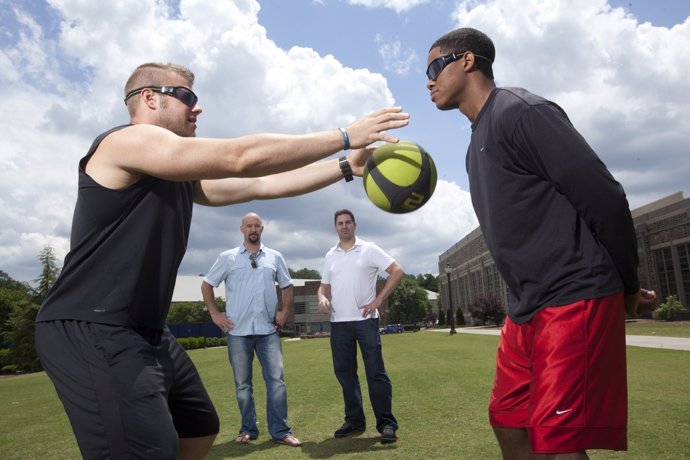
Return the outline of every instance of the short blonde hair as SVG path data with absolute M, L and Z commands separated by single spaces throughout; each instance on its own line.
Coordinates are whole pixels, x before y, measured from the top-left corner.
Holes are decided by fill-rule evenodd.
M 166 84 L 166 77 L 171 73 L 179 76 L 185 79 L 191 87 L 193 85 L 195 76 L 193 72 L 187 68 L 183 66 L 171 63 L 162 63 L 150 62 L 138 66 L 133 72 L 125 84 L 124 93 L 125 98 L 133 89 L 150 86 L 162 86 Z M 133 116 L 139 100 L 138 98 L 130 98 L 126 103 L 130 116 Z

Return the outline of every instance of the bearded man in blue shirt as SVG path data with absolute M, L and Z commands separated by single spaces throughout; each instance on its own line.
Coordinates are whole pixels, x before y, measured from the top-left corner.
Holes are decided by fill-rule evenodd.
M 259 431 L 257 423 L 252 380 L 252 364 L 255 353 L 260 363 L 267 390 L 267 401 L 266 405 L 268 430 L 273 440 L 277 443 L 296 447 L 301 445 L 299 439 L 295 437 L 287 423 L 287 394 L 283 368 L 282 348 L 278 331 L 285 325 L 294 306 L 292 281 L 285 261 L 281 253 L 261 244 L 261 235 L 264 229 L 260 215 L 250 213 L 243 217 L 240 229 L 244 237 L 243 245 L 221 253 L 205 277 L 201 288 L 204 300 L 214 323 L 227 334 L 229 360 L 233 371 L 237 400 L 241 415 L 241 428 L 234 442 L 245 445 L 258 437 Z M 225 314 L 219 311 L 215 301 L 213 288 L 218 286 L 221 282 L 225 283 L 227 306 Z M 281 290 L 282 309 L 278 309 L 278 302 L 275 286 L 276 282 Z

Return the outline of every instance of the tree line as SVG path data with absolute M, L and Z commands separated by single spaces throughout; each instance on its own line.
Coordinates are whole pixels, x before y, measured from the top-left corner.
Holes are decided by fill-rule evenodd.
M 34 342 L 34 322 L 41 304 L 58 277 L 61 269 L 52 246 L 46 246 L 38 256 L 41 266 L 41 274 L 31 284 L 12 279 L 6 272 L 0 270 L 0 373 L 33 372 L 43 370 L 36 354 Z M 405 275 L 399 286 L 389 297 L 388 323 L 416 324 L 437 319 L 432 317 L 431 306 L 425 290 L 438 292 L 438 278 L 431 274 L 422 275 Z M 169 324 L 197 322 L 208 322 L 209 318 L 203 302 L 180 302 L 172 305 L 167 318 Z M 306 268 L 295 270 L 289 269 L 291 277 L 297 279 L 321 279 L 318 271 Z M 225 310 L 225 300 L 216 298 L 220 311 Z
M 12 279 L 6 272 L 0 270 L 0 374 L 38 371 L 42 368 L 35 351 L 34 338 L 34 322 L 41 304 L 58 277 L 60 270 L 54 250 L 47 245 L 38 256 L 41 266 L 41 273 L 33 282 L 35 286 Z M 433 310 L 426 291 L 439 292 L 439 278 L 432 274 L 407 274 L 388 300 L 387 323 L 417 324 L 421 323 L 449 325 L 451 321 L 444 307 L 439 305 L 438 315 Z M 500 325 L 505 317 L 505 306 L 501 298 L 494 294 L 482 294 L 467 307 L 474 324 L 489 325 Z M 180 302 L 172 305 L 167 318 L 168 324 L 203 322 L 210 321 L 204 302 Z M 675 296 L 669 296 L 654 313 L 658 319 L 670 321 L 676 320 L 684 308 Z M 320 273 L 314 269 L 303 268 L 297 270 L 289 269 L 290 277 L 297 279 L 320 280 Z M 464 316 L 461 308 L 455 305 L 455 325 L 464 326 Z M 225 300 L 217 297 L 216 301 L 221 312 L 225 310 Z
M 43 369 L 37 357 L 34 342 L 34 322 L 41 304 L 60 273 L 55 254 L 51 246 L 47 246 L 41 252 L 38 257 L 41 263 L 42 271 L 39 277 L 34 280 L 36 288 L 25 282 L 20 282 L 13 279 L 4 271 L 0 270 L 0 342 L 2 346 L 0 350 L 0 373 L 31 372 Z

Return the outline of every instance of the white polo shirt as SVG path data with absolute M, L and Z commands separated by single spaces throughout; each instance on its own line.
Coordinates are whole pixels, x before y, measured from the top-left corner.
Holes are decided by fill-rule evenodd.
M 331 285 L 331 322 L 357 321 L 372 318 L 379 318 L 378 311 L 375 311 L 366 318 L 362 317 L 360 307 L 370 303 L 376 298 L 376 289 L 377 275 L 379 271 L 384 271 L 396 261 L 375 244 L 356 237 L 354 245 L 346 252 L 341 249 L 339 243 L 328 251 L 325 257 L 321 283 Z

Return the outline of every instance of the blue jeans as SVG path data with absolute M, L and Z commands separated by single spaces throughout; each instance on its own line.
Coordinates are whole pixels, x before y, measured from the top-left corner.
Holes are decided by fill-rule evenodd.
M 362 394 L 358 376 L 357 345 L 359 346 L 364 364 L 369 392 L 369 397 L 376 419 L 376 428 L 380 433 L 386 425 L 398 429 L 398 424 L 392 413 L 392 385 L 385 369 L 382 354 L 382 347 L 378 327 L 378 319 L 365 319 L 367 320 L 344 322 L 331 322 L 331 334 L 330 338 L 334 370 L 336 376 L 342 388 L 345 407 L 345 421 L 357 427 L 365 427 L 366 423 L 362 402 Z
M 261 365 L 267 393 L 266 404 L 268 430 L 273 439 L 280 439 L 292 432 L 287 423 L 287 394 L 284 380 L 282 347 L 278 332 L 267 335 L 237 336 L 227 335 L 229 361 L 232 366 L 237 400 L 241 416 L 242 424 L 239 433 L 246 432 L 253 437 L 258 437 L 259 433 L 257 422 L 252 381 L 252 365 L 255 352 Z

